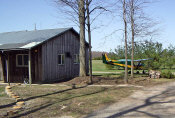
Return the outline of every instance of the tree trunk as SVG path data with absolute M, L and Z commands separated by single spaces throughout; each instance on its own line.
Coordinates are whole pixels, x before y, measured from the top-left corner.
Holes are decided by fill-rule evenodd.
M 127 83 L 128 83 L 128 66 L 127 68 L 128 64 L 127 61 L 128 63 L 127 59 L 128 61 L 127 56 L 127 27 L 126 14 L 126 5 L 125 0 L 123 0 L 123 15 L 124 27 L 125 41 L 125 71 L 124 82 Z
M 85 51 L 85 13 L 84 0 L 79 0 L 79 6 L 78 4 L 79 8 L 79 17 L 80 31 L 80 53 L 79 57 L 80 61 L 80 69 L 79 76 L 84 77 L 82 76 L 86 76 L 86 63 L 85 56 L 86 58 Z
M 92 84 L 93 83 L 92 76 L 92 58 L 91 45 L 91 32 L 90 21 L 89 8 L 89 0 L 86 0 L 86 5 L 87 15 L 87 19 L 88 33 L 89 47 L 89 69 L 90 83 Z
M 131 11 L 130 9 L 131 15 L 131 23 L 132 37 L 132 48 L 131 61 L 131 79 L 135 78 L 134 77 L 134 31 L 135 33 L 134 28 L 134 11 L 133 4 L 134 0 L 131 0 Z

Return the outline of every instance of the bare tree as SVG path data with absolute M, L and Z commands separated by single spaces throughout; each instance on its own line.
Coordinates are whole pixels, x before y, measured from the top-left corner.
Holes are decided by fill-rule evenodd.
M 92 84 L 93 83 L 92 76 L 92 54 L 91 47 L 92 49 L 91 40 L 91 25 L 97 18 L 99 16 L 105 11 L 109 11 L 104 8 L 106 7 L 103 7 L 99 5 L 98 5 L 94 7 L 93 8 L 90 12 L 90 9 L 89 9 L 93 0 L 86 0 L 86 11 L 87 17 L 86 15 L 87 23 L 87 28 L 88 34 L 89 48 L 89 69 L 90 83 Z M 100 11 L 91 21 L 90 17 L 90 14 L 94 12 L 95 11 L 97 10 L 101 10 Z
M 144 7 L 145 9 L 148 3 L 152 3 L 148 1 L 150 0 L 129 0 L 127 4 L 128 8 L 127 10 L 128 12 L 127 11 L 128 17 L 128 22 L 130 23 L 131 29 L 131 38 L 132 36 L 131 41 L 132 48 L 131 51 L 132 49 L 131 56 L 131 79 L 135 78 L 134 77 L 134 52 L 135 38 L 138 37 L 142 37 L 142 36 L 146 37 L 152 35 L 156 32 L 158 31 L 152 28 L 156 25 L 158 24 L 154 22 L 149 18 L 149 17 L 145 15 L 144 11 Z
M 117 31 L 123 31 L 124 36 L 123 34 L 125 52 L 124 51 L 125 55 L 124 53 L 125 57 L 125 68 L 124 81 L 126 85 L 128 82 L 128 17 L 127 8 L 128 0 L 119 0 L 117 2 L 115 1 L 113 13 L 114 11 L 114 13 L 118 14 L 118 13 L 116 13 L 116 9 L 119 10 L 119 15 L 119 16 L 121 19 L 124 25 L 123 28 L 120 29 L 115 31 L 115 32 L 112 33 L 112 35 Z
M 84 0 L 79 0 L 78 4 L 79 12 L 79 17 L 80 31 L 80 52 L 79 56 L 80 60 L 80 71 L 79 76 L 86 76 L 86 61 L 85 56 L 86 58 L 85 49 L 86 51 L 85 42 L 85 4 Z
M 127 18 L 126 17 L 127 13 L 126 8 L 126 0 L 122 0 L 123 8 L 123 16 L 124 28 L 124 32 L 125 46 L 125 71 L 124 82 L 127 83 L 128 83 L 128 64 L 127 51 L 128 53 L 127 48 Z
M 130 0 L 130 16 L 131 24 L 132 38 L 132 47 L 131 60 L 131 79 L 135 78 L 134 77 L 134 38 L 135 34 L 134 27 L 134 0 Z
M 91 27 L 90 22 L 90 16 L 89 7 L 90 3 L 92 0 L 91 1 L 87 0 L 86 1 L 86 9 L 87 13 L 86 11 L 87 15 L 87 20 L 88 34 L 89 48 L 89 69 L 90 83 L 92 84 L 93 83 L 92 76 L 92 55 L 91 46 L 92 48 L 91 43 L 91 29 L 90 25 Z

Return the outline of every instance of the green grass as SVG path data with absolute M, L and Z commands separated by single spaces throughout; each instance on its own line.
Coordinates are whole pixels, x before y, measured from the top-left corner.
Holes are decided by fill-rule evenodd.
M 102 63 L 102 60 L 92 60 L 92 71 L 95 72 L 124 72 L 124 69 L 121 68 L 119 71 L 118 66 L 114 66 L 114 68 L 113 69 L 109 69 L 107 68 L 107 64 Z M 163 67 L 159 69 L 161 70 L 159 71 L 163 70 L 169 70 L 174 73 L 175 73 L 175 68 L 174 66 L 171 70 L 166 67 L 165 69 Z M 141 70 L 140 73 L 142 72 Z
M 112 70 L 107 68 L 108 65 L 103 63 L 102 64 L 102 60 L 92 60 L 92 69 L 93 75 L 104 77 L 117 77 L 121 76 L 124 71 L 125 70 L 121 68 L 119 71 L 118 66 L 114 66 L 114 68 Z M 139 70 L 140 74 L 142 73 L 142 70 Z M 105 72 L 109 72 L 110 73 L 105 73 Z M 136 74 L 136 71 L 135 72 Z
M 5 95 L 5 91 L 4 93 L 5 89 L 4 86 L 0 86 L 0 97 L 6 96 Z
M 0 93 L 4 91 L 4 86 L 0 86 Z
M 108 65 L 103 63 L 102 64 L 102 60 L 92 60 L 92 71 L 96 72 L 94 71 L 107 72 L 122 72 L 125 70 L 119 70 L 118 71 L 117 66 L 115 68 L 111 70 L 106 67 Z
M 120 78 L 124 76 L 124 73 L 120 72 L 122 73 L 93 73 L 93 76 L 103 77 L 108 78 Z

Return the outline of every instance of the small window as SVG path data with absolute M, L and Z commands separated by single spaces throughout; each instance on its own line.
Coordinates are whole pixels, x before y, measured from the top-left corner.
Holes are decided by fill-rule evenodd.
M 80 55 L 76 54 L 74 56 L 74 63 L 77 64 L 79 63 L 79 56 Z
M 16 57 L 16 66 L 19 67 L 27 67 L 28 65 L 28 55 L 26 54 L 18 54 Z
M 59 54 L 58 57 L 58 63 L 59 65 L 63 65 L 65 61 L 65 57 L 64 54 Z
M 28 55 L 24 55 L 23 57 L 24 61 L 24 65 L 28 65 Z
M 17 65 L 22 66 L 23 64 L 22 57 L 24 56 L 20 55 L 17 55 L 17 63 L 18 61 Z
M 66 52 L 66 57 L 70 58 L 71 56 L 70 52 Z

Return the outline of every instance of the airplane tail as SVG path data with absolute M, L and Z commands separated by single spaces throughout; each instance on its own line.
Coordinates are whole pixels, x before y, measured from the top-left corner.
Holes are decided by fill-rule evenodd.
M 107 64 L 109 60 L 109 59 L 106 54 L 102 54 L 102 59 L 103 63 Z

